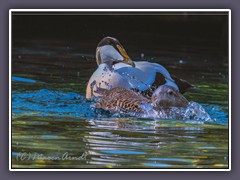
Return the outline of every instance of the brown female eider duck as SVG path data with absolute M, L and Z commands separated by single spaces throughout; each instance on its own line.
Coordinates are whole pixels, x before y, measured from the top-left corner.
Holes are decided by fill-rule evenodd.
M 121 87 L 117 87 L 109 90 L 100 88 L 98 86 L 96 91 L 100 94 L 100 97 L 98 102 L 95 107 L 96 108 L 101 108 L 107 110 L 109 110 L 115 112 L 143 112 L 143 105 L 147 104 L 151 104 L 152 108 L 157 111 L 157 110 L 162 109 L 167 109 L 173 107 L 175 107 L 186 108 L 189 102 L 188 101 L 185 97 L 174 88 L 170 86 L 166 85 L 162 85 L 156 89 L 152 95 L 153 96 L 149 99 L 131 90 L 126 89 Z

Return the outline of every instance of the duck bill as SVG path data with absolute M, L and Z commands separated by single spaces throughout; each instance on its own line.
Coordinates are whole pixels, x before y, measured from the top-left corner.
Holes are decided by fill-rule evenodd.
M 182 94 L 181 96 L 182 106 L 185 108 L 188 106 L 189 102 Z
M 125 48 L 120 47 L 122 46 L 117 45 L 117 47 L 119 51 L 123 57 L 124 58 L 122 62 L 126 64 L 131 65 L 133 67 L 135 67 L 135 64 L 134 63 L 130 58 L 124 49 Z
M 135 63 L 130 59 L 124 59 L 122 62 L 126 64 L 131 65 L 133 67 L 135 67 Z

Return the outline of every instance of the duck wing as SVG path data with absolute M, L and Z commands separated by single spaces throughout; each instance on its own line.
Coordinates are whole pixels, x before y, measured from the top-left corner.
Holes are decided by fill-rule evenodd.
M 148 95 L 148 97 L 152 94 L 155 89 L 162 85 L 168 85 L 173 87 L 181 93 L 183 94 L 184 93 L 187 91 L 191 90 L 196 89 L 196 86 L 193 85 L 187 81 L 179 78 L 173 75 L 170 75 L 166 68 L 165 68 L 161 65 L 156 63 L 152 63 L 143 61 L 139 62 L 135 62 L 136 66 L 136 68 L 140 69 L 143 73 L 141 78 L 148 84 L 150 85 L 148 89 L 141 92 L 143 92 L 142 95 Z M 147 71 L 149 71 L 152 73 L 147 73 Z
M 131 87 L 132 89 L 136 89 L 140 91 L 145 91 L 149 89 L 149 87 L 153 86 L 154 82 L 156 83 L 154 84 L 161 85 L 166 84 L 172 86 L 176 89 L 178 90 L 178 88 L 174 81 L 171 77 L 168 71 L 162 66 L 156 63 L 152 63 L 145 61 L 140 61 L 138 62 L 134 62 L 135 66 L 136 67 L 132 67 L 128 65 L 126 65 L 122 63 L 117 63 L 114 67 L 114 71 L 122 76 L 128 83 Z M 161 75 L 164 78 L 158 78 L 157 74 Z
M 150 103 L 150 99 L 148 99 L 135 92 L 128 90 L 124 88 L 118 87 L 119 88 L 114 88 L 110 90 L 106 90 L 104 93 L 104 96 L 99 100 L 101 101 L 97 104 L 97 108 L 103 108 L 109 110 L 117 111 L 130 112 L 128 111 L 135 112 L 142 112 L 141 104 L 146 103 Z

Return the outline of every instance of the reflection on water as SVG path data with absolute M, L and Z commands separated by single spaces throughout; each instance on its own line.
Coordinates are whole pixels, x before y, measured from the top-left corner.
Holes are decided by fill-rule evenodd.
M 19 167 L 74 168 L 142 168 L 163 167 L 172 168 L 212 168 L 221 167 L 226 168 L 228 163 L 228 150 L 227 139 L 228 131 L 227 126 L 215 124 L 199 124 L 191 122 L 187 123 L 182 121 L 121 118 L 82 120 L 78 118 L 64 117 L 20 117 L 13 120 L 13 141 L 12 143 L 13 167 Z M 80 156 L 84 153 L 87 154 L 86 159 L 76 161 L 66 160 L 55 161 L 34 159 L 36 160 L 16 161 L 19 152 L 43 153 L 46 156 L 61 156 L 66 152 L 73 156 Z
M 13 49 L 12 107 L 12 167 L 17 168 L 228 168 L 228 91 L 227 64 L 209 61 L 190 60 L 158 57 L 148 57 L 144 60 L 161 63 L 172 73 L 198 86 L 197 91 L 185 93 L 187 99 L 199 103 L 214 121 L 208 122 L 195 119 L 191 117 L 187 120 L 163 119 L 159 118 L 141 118 L 124 116 L 116 114 L 111 116 L 107 113 L 96 111 L 93 107 L 93 103 L 85 100 L 85 94 L 86 84 L 96 65 L 93 54 L 80 53 L 74 49 L 55 46 L 48 44 L 46 46 L 18 48 Z M 32 154 L 26 158 L 20 159 L 20 153 Z M 60 156 L 62 159 L 43 158 Z M 42 155 L 42 158 L 36 158 L 36 155 Z M 73 157 L 79 157 L 76 161 Z M 210 69 L 210 66 L 216 67 Z

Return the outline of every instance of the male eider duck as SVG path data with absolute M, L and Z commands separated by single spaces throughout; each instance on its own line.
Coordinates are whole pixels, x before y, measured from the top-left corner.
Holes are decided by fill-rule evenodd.
M 104 37 L 99 43 L 96 50 L 96 59 L 98 66 L 97 70 L 93 73 L 88 83 L 86 91 L 86 98 L 89 99 L 100 95 L 96 92 L 96 85 L 104 89 L 110 89 L 116 87 L 122 87 L 127 89 L 131 89 L 141 93 L 146 96 L 150 97 L 155 89 L 161 85 L 165 84 L 166 85 L 171 86 L 183 94 L 187 90 L 193 88 L 194 86 L 185 81 L 172 76 L 172 78 L 168 71 L 164 67 L 159 64 L 155 63 L 151 63 L 146 61 L 132 61 L 128 55 L 123 47 L 117 39 L 110 37 Z
M 143 105 L 147 104 L 151 104 L 152 108 L 157 111 L 161 109 L 166 109 L 174 107 L 182 108 L 186 108 L 189 102 L 188 101 L 181 93 L 177 91 L 174 87 L 166 85 L 162 85 L 156 89 L 153 93 L 151 98 L 147 98 L 138 93 L 135 92 L 121 87 L 117 87 L 109 90 L 100 88 L 98 87 L 96 91 L 100 96 L 99 101 L 96 105 L 95 108 L 100 108 L 114 112 L 133 112 L 140 113 L 144 111 L 143 106 Z

